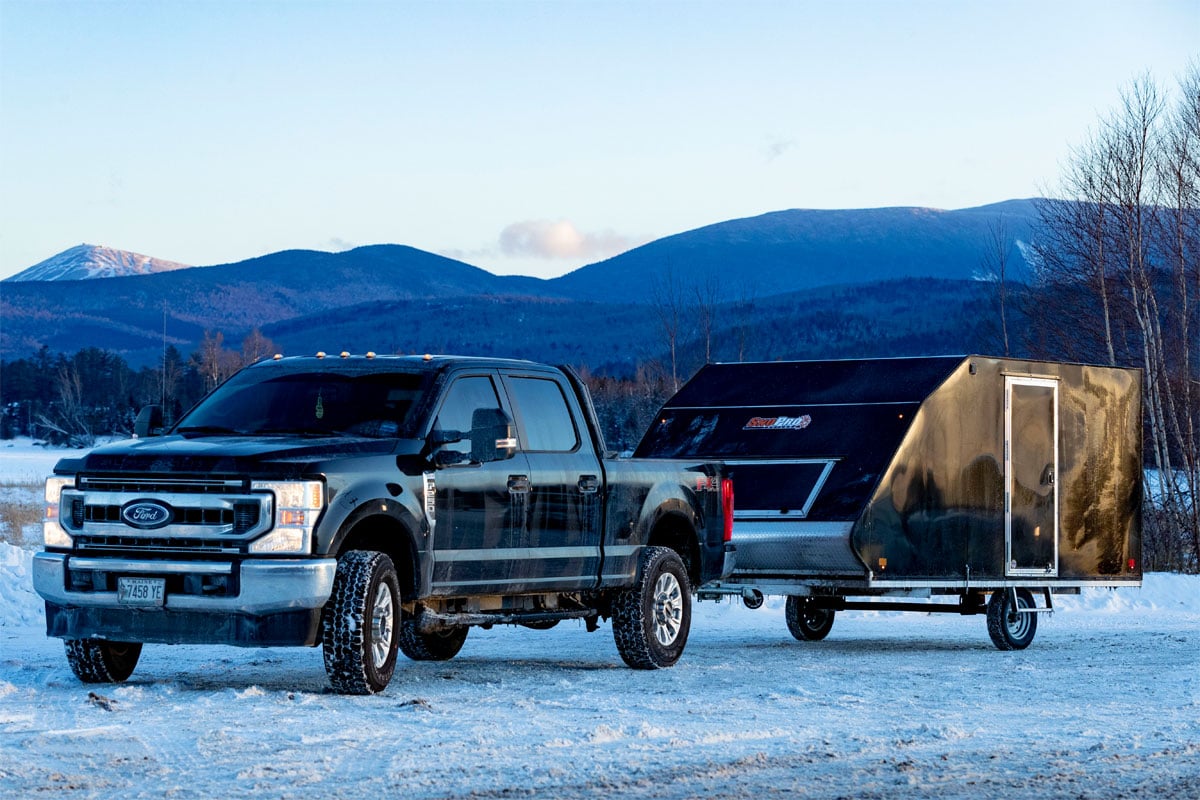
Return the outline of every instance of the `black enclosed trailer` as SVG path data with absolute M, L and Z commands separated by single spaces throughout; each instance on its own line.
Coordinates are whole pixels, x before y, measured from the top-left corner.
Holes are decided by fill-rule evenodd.
M 728 578 L 698 588 L 702 597 L 737 594 L 753 607 L 766 595 L 786 595 L 788 628 L 798 639 L 821 639 L 828 633 L 836 610 L 869 608 L 987 614 L 989 634 L 1000 649 L 1023 649 L 1033 638 L 1038 613 L 1053 609 L 1051 593 L 1077 593 L 1082 586 L 1140 586 L 1141 577 L 1142 422 L 1138 370 L 974 356 L 883 359 L 722 364 L 707 365 L 667 402 L 635 452 L 638 457 L 700 457 L 725 460 L 734 481 L 736 568 Z M 957 603 L 932 600 L 936 595 L 958 597 Z

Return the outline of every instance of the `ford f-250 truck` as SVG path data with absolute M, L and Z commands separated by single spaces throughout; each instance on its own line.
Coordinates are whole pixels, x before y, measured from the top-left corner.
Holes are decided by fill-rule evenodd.
M 589 631 L 610 617 L 619 654 L 633 668 L 669 667 L 680 657 L 689 635 L 691 590 L 732 570 L 732 485 L 715 462 L 609 458 L 586 389 L 571 370 L 518 361 L 452 357 L 349 356 L 279 357 L 244 368 L 195 406 L 165 435 L 147 435 L 151 417 L 139 420 L 142 436 L 59 461 L 46 487 L 45 549 L 34 558 L 34 585 L 46 604 L 47 635 L 64 639 L 68 663 L 82 682 L 122 682 L 136 666 L 143 643 L 322 646 L 327 673 L 335 691 L 363 694 L 382 691 L 393 676 L 398 649 L 414 660 L 448 660 L 461 649 L 470 627 L 509 623 L 545 629 L 564 619 L 583 619 Z

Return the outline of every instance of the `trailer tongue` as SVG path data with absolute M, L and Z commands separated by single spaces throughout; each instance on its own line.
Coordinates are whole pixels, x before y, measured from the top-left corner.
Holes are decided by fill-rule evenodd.
M 753 608 L 767 595 L 787 595 L 787 625 L 797 639 L 820 640 L 830 631 L 836 610 L 863 608 L 988 615 L 988 632 L 999 649 L 1023 649 L 1034 639 L 1038 614 L 1052 610 L 1052 593 L 1076 593 L 1084 586 L 1139 586 L 1141 582 L 1141 428 L 1140 373 L 1136 370 L 972 356 L 859 360 L 707 365 L 667 403 L 637 449 L 636 456 L 724 459 L 738 489 L 733 538 L 738 554 L 733 574 L 701 587 L 701 596 L 741 595 Z

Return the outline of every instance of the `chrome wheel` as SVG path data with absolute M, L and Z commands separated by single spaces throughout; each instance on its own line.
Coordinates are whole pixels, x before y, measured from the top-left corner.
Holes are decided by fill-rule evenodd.
M 614 594 L 612 612 L 614 640 L 624 662 L 634 669 L 657 669 L 673 665 L 681 656 L 688 638 L 691 618 L 691 598 L 687 573 L 682 560 L 676 552 L 666 547 L 646 546 L 639 557 L 640 574 L 634 586 Z
M 1014 640 L 1023 640 L 1030 635 L 1030 630 L 1033 624 L 1034 615 L 1029 613 L 1021 613 L 1016 609 L 1023 608 L 1029 608 L 1031 604 L 1022 596 L 1018 594 L 1016 607 L 1010 607 L 1008 612 L 1005 616 L 1005 626 L 1010 637 Z
M 683 612 L 683 594 L 679 582 L 673 574 L 664 571 L 657 579 L 654 590 L 654 601 L 653 622 L 655 639 L 662 645 L 670 645 L 677 639 L 682 624 Z
M 390 587 L 385 583 L 381 582 L 377 587 L 371 611 L 371 650 L 373 663 L 377 668 L 381 666 L 388 660 L 392 647 L 392 641 L 395 624 L 395 607 Z

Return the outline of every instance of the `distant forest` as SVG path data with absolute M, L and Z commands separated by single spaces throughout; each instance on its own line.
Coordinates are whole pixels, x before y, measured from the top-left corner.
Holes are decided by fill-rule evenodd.
M 369 333 L 374 317 L 405 328 L 406 339 L 419 347 L 369 346 L 361 348 L 401 354 L 430 352 L 520 358 L 573 366 L 584 375 L 594 394 L 609 445 L 616 450 L 632 449 L 660 405 L 705 362 L 864 357 L 995 352 L 1000 342 L 996 285 L 986 282 L 914 279 L 836 287 L 733 303 L 710 301 L 683 285 L 674 287 L 662 306 L 630 306 L 621 318 L 587 315 L 587 304 L 534 302 L 526 298 L 473 298 L 415 303 L 410 316 L 394 303 L 368 304 L 352 320 L 370 344 L 381 340 Z M 24 434 L 56 443 L 86 444 L 97 436 L 128 433 L 140 407 L 158 403 L 172 421 L 238 368 L 278 352 L 293 356 L 316 351 L 285 348 L 255 328 L 238 345 L 227 343 L 222 331 L 209 331 L 188 355 L 167 344 L 157 366 L 131 367 L 120 354 L 89 346 L 72 354 L 51 352 L 44 346 L 34 357 L 0 362 L 1 439 Z M 333 320 L 316 335 L 337 342 L 346 338 Z

